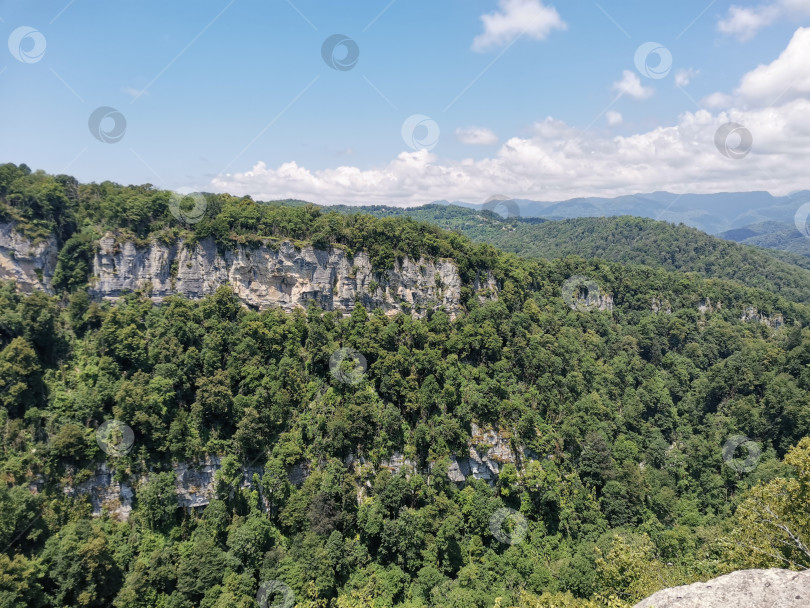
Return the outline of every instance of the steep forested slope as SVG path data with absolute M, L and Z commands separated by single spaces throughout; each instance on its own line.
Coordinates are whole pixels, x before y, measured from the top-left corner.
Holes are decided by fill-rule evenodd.
M 657 589 L 748 566 L 810 566 L 810 560 L 784 531 L 808 540 L 810 521 L 801 506 L 810 486 L 810 416 L 810 309 L 769 292 L 731 282 L 649 268 L 572 257 L 550 261 L 520 259 L 417 222 L 258 206 L 247 198 L 221 200 L 207 227 L 182 227 L 188 233 L 211 229 L 224 247 L 257 234 L 331 240 L 353 250 L 367 244 L 383 260 L 414 248 L 459 259 L 460 266 L 488 268 L 498 280 L 498 299 L 486 302 L 468 290 L 458 319 L 436 310 L 422 319 L 355 308 L 350 316 L 323 311 L 248 311 L 226 286 L 199 302 L 172 297 L 159 306 L 138 292 L 113 305 L 91 301 L 78 274 L 55 294 L 18 294 L 11 282 L 0 286 L 0 606 L 211 607 L 290 605 L 312 608 L 422 607 L 623 608 Z M 148 189 L 77 185 L 73 196 L 58 179 L 19 202 L 20 185 L 3 185 L 8 214 L 32 231 L 62 228 L 49 204 L 76 221 L 62 241 L 112 228 L 172 236 L 167 194 Z M 177 491 L 195 485 L 189 471 L 217 458 L 220 463 L 207 506 L 179 508 Z M 501 460 L 491 484 L 468 472 L 459 478 L 448 472 L 473 449 Z M 116 500 L 93 504 L 90 483 L 127 486 L 135 491 L 128 519 Z M 106 430 L 113 419 L 133 433 L 113 439 Z M 78 258 L 74 248 L 60 260 L 67 276 Z M 768 525 L 762 510 L 777 514 L 781 527 Z M 334 359 L 346 348 L 356 362 Z
M 744 244 L 767 248 L 771 250 L 775 250 L 794 259 L 799 258 L 810 261 L 810 239 L 796 229 L 795 223 L 788 223 L 773 221 L 755 223 L 738 229 L 725 232 L 718 235 L 723 238 Z
M 457 230 L 475 241 L 489 243 L 499 248 L 525 256 L 548 259 L 573 255 L 631 264 L 642 264 L 684 272 L 696 272 L 705 276 L 735 280 L 745 284 L 772 290 L 797 301 L 810 302 L 810 258 L 728 242 L 687 226 L 628 216 L 600 218 L 583 218 L 549 221 L 501 217 L 490 212 L 480 212 L 451 206 L 430 205 L 413 209 L 399 209 L 378 206 L 362 207 L 362 211 L 381 217 L 408 216 L 451 230 Z M 343 213 L 357 212 L 357 208 L 339 207 Z

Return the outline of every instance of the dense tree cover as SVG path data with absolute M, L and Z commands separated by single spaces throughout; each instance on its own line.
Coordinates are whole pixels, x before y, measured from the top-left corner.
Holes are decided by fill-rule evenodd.
M 40 171 L 32 172 L 26 165 L 0 164 L 0 222 L 14 222 L 16 231 L 36 241 L 55 235 L 60 248 L 59 263 L 54 278 L 54 287 L 70 291 L 86 284 L 96 241 L 101 234 L 111 230 L 121 238 L 141 242 L 149 237 L 171 242 L 182 236 L 190 246 L 200 239 L 212 237 L 223 250 L 238 244 L 272 244 L 289 239 L 322 247 L 339 245 L 351 253 L 362 249 L 368 252 L 373 265 L 380 269 L 391 268 L 399 257 L 454 257 L 465 279 L 477 270 L 494 264 L 495 252 L 490 246 L 476 245 L 458 235 L 405 218 L 378 219 L 368 215 L 348 215 L 324 211 L 314 205 L 294 204 L 258 204 L 248 197 L 238 198 L 228 195 L 203 194 L 205 212 L 197 223 L 185 224 L 170 213 L 174 194 L 151 185 L 123 186 L 111 182 L 80 184 L 73 177 L 62 175 L 52 176 Z M 197 203 L 191 196 L 179 201 L 181 209 L 190 209 Z
M 2 383 L 0 482 L 0 606 L 255 606 L 260 582 L 282 581 L 304 607 L 623 607 L 655 590 L 751 564 L 756 546 L 757 565 L 807 566 L 807 558 L 777 523 L 807 542 L 806 500 L 810 426 L 810 338 L 808 310 L 767 293 L 689 276 L 569 258 L 546 264 L 499 255 L 500 300 L 483 304 L 470 294 L 466 313 L 453 320 L 439 310 L 421 320 L 357 308 L 347 317 L 321 310 L 248 312 L 226 287 L 200 302 L 171 298 L 159 307 L 138 293 L 113 306 L 90 302 L 83 290 L 74 292 L 67 305 L 43 294 L 19 295 L 9 283 L 0 288 L 0 376 Z M 105 457 L 95 440 L 94 428 L 111 417 L 131 425 L 137 439 L 133 450 L 111 461 L 120 479 L 149 479 L 139 487 L 131 519 L 92 518 L 87 496 L 65 494 L 61 487 L 86 480 Z M 538 456 L 519 467 L 507 465 L 494 487 L 475 479 L 458 486 L 446 477 L 450 453 L 465 453 L 472 423 L 503 430 Z M 172 464 L 203 458 L 207 454 L 224 455 L 212 504 L 187 512 L 177 507 Z M 615 310 L 575 312 L 562 300 L 560 286 L 572 274 L 590 275 L 615 296 Z M 722 445 L 737 433 L 757 439 L 763 457 L 753 471 L 742 474 L 723 462 Z M 363 352 L 369 368 L 358 384 L 344 384 L 329 373 L 329 356 L 340 346 Z M 509 546 L 493 536 L 488 522 L 501 507 L 519 511 L 529 523 L 525 541 Z M 785 313 L 788 325 L 779 331 L 739 320 L 738 308 L 745 303 Z M 393 474 L 379 463 L 398 449 L 417 462 L 419 471 Z M 243 487 L 240 466 L 253 463 L 265 472 L 251 487 Z M 725 308 L 699 316 L 695 303 L 705 296 L 725 301 Z M 672 315 L 650 311 L 652 295 L 672 303 Z M 287 472 L 305 462 L 311 474 L 298 486 Z M 350 455 L 366 460 L 358 469 L 346 464 Z M 28 486 L 42 475 L 35 493 Z
M 744 284 L 774 291 L 792 300 L 810 303 L 810 259 L 797 255 L 729 242 L 687 226 L 628 216 L 543 221 L 538 218 L 504 218 L 489 211 L 481 212 L 457 206 L 434 204 L 408 209 L 379 206 L 361 207 L 360 211 L 380 217 L 410 217 L 450 230 L 458 231 L 475 241 L 489 244 L 528 257 L 547 259 L 576 255 L 626 264 L 640 264 L 683 272 L 695 272 L 704 276 L 734 280 Z M 358 213 L 357 207 L 336 207 L 343 213 Z
M 810 241 L 803 233 L 798 231 L 793 223 L 787 223 L 776 221 L 763 221 L 740 228 L 727 231 L 719 235 L 724 238 L 745 244 L 775 250 L 777 255 L 782 256 L 788 260 L 802 259 L 810 261 Z
M 765 290 L 691 274 L 570 257 L 551 261 L 522 259 L 412 220 L 326 213 L 307 205 L 264 205 L 224 195 L 207 197 L 209 212 L 201 223 L 183 227 L 168 213 L 168 194 L 151 188 L 90 184 L 7 165 L 0 167 L 0 214 L 33 239 L 55 235 L 61 246 L 56 296 L 18 294 L 10 283 L 0 287 L 0 607 L 112 606 L 121 607 L 254 607 L 261 590 L 292 591 L 298 606 L 309 608 L 423 607 L 462 608 L 624 608 L 657 589 L 748 566 L 806 567 L 810 410 L 810 309 Z M 457 260 L 468 285 L 462 292 L 463 313 L 453 320 L 438 310 L 421 319 L 356 308 L 350 315 L 321 311 L 247 310 L 226 286 L 201 302 L 172 297 L 159 306 L 138 292 L 113 305 L 92 301 L 83 287 L 95 237 L 110 229 L 130 238 L 216 238 L 221 246 L 284 238 L 369 251 L 381 269 L 400 255 L 450 256 Z M 457 485 L 446 477 L 451 454 L 466 454 L 473 424 L 499 430 L 536 456 L 505 467 L 494 486 L 472 479 Z M 104 461 L 138 490 L 129 520 L 93 516 L 88 496 L 64 491 L 90 478 Z M 209 455 L 222 456 L 213 501 L 204 508 L 181 510 L 174 495 L 176 462 L 200 462 Z M 587 276 L 613 297 L 614 310 L 574 311 L 562 298 L 562 284 L 573 275 Z M 105 455 L 95 438 L 98 426 L 111 418 L 127 423 L 136 434 L 132 451 L 116 456 Z M 341 347 L 362 352 L 369 367 L 356 384 L 343 383 L 329 369 L 330 356 Z M 756 466 L 742 471 L 724 462 L 723 445 L 737 434 L 753 438 L 762 450 Z M 525 541 L 505 545 L 493 534 L 489 524 L 499 509 L 514 509 L 528 522 Z M 497 301 L 486 301 L 468 286 L 475 269 L 490 269 L 500 288 Z M 786 319 L 780 330 L 740 319 L 748 306 Z M 393 473 L 381 464 L 397 450 L 417 463 L 417 470 Z M 706 298 L 724 305 L 699 313 L 697 306 Z M 260 470 L 245 486 L 241 466 Z M 289 473 L 307 468 L 305 480 Z

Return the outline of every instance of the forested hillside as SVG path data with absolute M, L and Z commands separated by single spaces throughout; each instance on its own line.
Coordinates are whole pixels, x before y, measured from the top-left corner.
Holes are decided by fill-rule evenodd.
M 753 224 L 719 234 L 723 238 L 744 244 L 762 247 L 781 252 L 793 259 L 797 258 L 810 260 L 810 239 L 796 229 L 795 222 L 791 224 L 774 221 L 767 221 Z
M 687 226 L 628 216 L 544 221 L 537 218 L 504 218 L 489 211 L 480 212 L 454 206 L 428 205 L 416 208 L 396 208 L 380 206 L 361 207 L 362 212 L 381 217 L 410 217 L 451 230 L 459 231 L 475 241 L 491 244 L 501 249 L 518 253 L 522 256 L 549 259 L 574 255 L 629 264 L 641 264 L 683 272 L 696 272 L 705 276 L 734 280 L 744 284 L 774 291 L 797 301 L 810 302 L 810 258 L 799 255 L 728 242 Z M 357 213 L 357 208 L 337 207 L 343 213 Z
M 655 590 L 746 567 L 808 567 L 810 454 L 810 307 L 751 285 L 652 268 L 585 259 L 528 260 L 413 220 L 330 213 L 311 207 L 258 205 L 248 198 L 209 197 L 205 219 L 190 227 L 172 218 L 168 194 L 149 187 L 87 184 L 7 166 L 0 169 L 3 218 L 37 239 L 55 230 L 62 245 L 56 293 L 19 294 L 11 282 L 0 289 L 0 607 L 110 606 L 123 607 L 482 608 L 626 608 Z M 421 318 L 355 307 L 350 316 L 318 309 L 248 311 L 226 286 L 201 301 L 170 297 L 161 306 L 134 292 L 115 305 L 91 300 L 86 291 L 86 262 L 101 231 L 165 238 L 214 236 L 222 247 L 267 238 L 334 244 L 355 252 L 364 247 L 383 268 L 401 254 L 452 257 L 463 273 L 486 268 L 498 281 L 497 299 L 484 300 L 465 290 L 463 313 L 453 320 L 438 309 Z M 519 458 L 503 460 L 491 483 L 472 475 L 453 480 L 452 463 L 481 444 L 475 428 L 496 434 Z M 207 506 L 180 508 L 177 483 L 190 484 L 182 472 L 215 456 L 222 459 Z M 81 484 L 112 468 L 110 483 L 134 488 L 130 517 L 121 517 L 121 504 L 102 503 L 99 517 Z M 111 421 L 133 432 L 114 439 L 104 432 Z M 357 355 L 335 363 L 342 348 Z

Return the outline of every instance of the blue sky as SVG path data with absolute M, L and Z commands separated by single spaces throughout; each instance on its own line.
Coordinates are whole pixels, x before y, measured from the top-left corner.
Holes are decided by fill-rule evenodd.
M 552 3 L 539 0 L 373 0 L 330 2 L 308 0 L 128 2 L 0 1 L 0 31 L 12 41 L 0 58 L 0 160 L 75 175 L 82 180 L 150 183 L 173 189 L 226 190 L 263 198 L 295 196 L 318 202 L 386 202 L 410 204 L 442 198 L 481 201 L 495 193 L 543 199 L 661 189 L 699 191 L 802 188 L 808 158 L 801 124 L 788 123 L 805 110 L 810 92 L 805 90 L 810 54 L 802 26 L 810 24 L 808 2 L 777 0 L 756 3 L 701 0 L 665 3 L 608 0 Z M 758 126 L 752 151 L 743 159 L 728 159 L 710 145 L 720 124 L 745 121 Z M 112 107 L 127 119 L 124 136 L 113 144 L 97 140 L 88 127 L 88 117 L 99 106 Z M 333 70 L 322 58 L 322 43 L 332 34 L 343 34 L 356 42 L 360 58 L 351 70 Z M 648 78 L 634 63 L 638 46 L 653 41 L 668 49 L 673 63 L 665 78 Z M 440 133 L 435 146 L 408 146 L 401 133 L 403 123 L 415 113 L 428 116 Z M 27 57 L 36 39 L 22 39 L 22 61 L 11 52 L 20 47 L 14 35 L 24 25 L 39 31 L 46 43 L 43 56 Z M 752 87 L 764 90 L 786 79 L 797 87 L 781 98 L 755 100 Z M 760 66 L 773 67 L 745 88 L 743 80 Z

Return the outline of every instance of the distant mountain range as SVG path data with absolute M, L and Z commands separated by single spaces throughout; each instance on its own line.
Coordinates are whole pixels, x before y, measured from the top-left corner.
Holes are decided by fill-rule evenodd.
M 512 217 L 504 218 L 492 211 L 493 205 L 481 210 L 449 204 L 431 204 L 414 208 L 388 207 L 379 205 L 359 207 L 339 206 L 329 208 L 344 213 L 367 213 L 380 217 L 407 217 L 459 232 L 478 242 L 488 243 L 501 249 L 532 258 L 550 259 L 571 256 L 600 259 L 627 264 L 638 264 L 683 272 L 692 272 L 708 277 L 733 280 L 746 285 L 769 290 L 794 301 L 810 302 L 810 257 L 731 242 L 685 225 L 628 216 L 602 218 L 586 217 L 552 221 L 541 218 Z M 739 236 L 748 234 L 743 228 Z
M 585 217 L 606 217 L 628 215 L 684 224 L 728 240 L 810 256 L 810 239 L 804 237 L 795 227 L 795 213 L 804 204 L 810 202 L 810 190 L 804 190 L 788 196 L 776 197 L 767 192 L 753 192 L 679 195 L 667 192 L 657 192 L 608 198 L 591 197 L 552 202 L 546 202 L 523 199 L 512 199 L 522 218 L 567 219 Z M 458 201 L 435 201 L 441 205 L 454 205 L 481 210 L 485 205 Z

